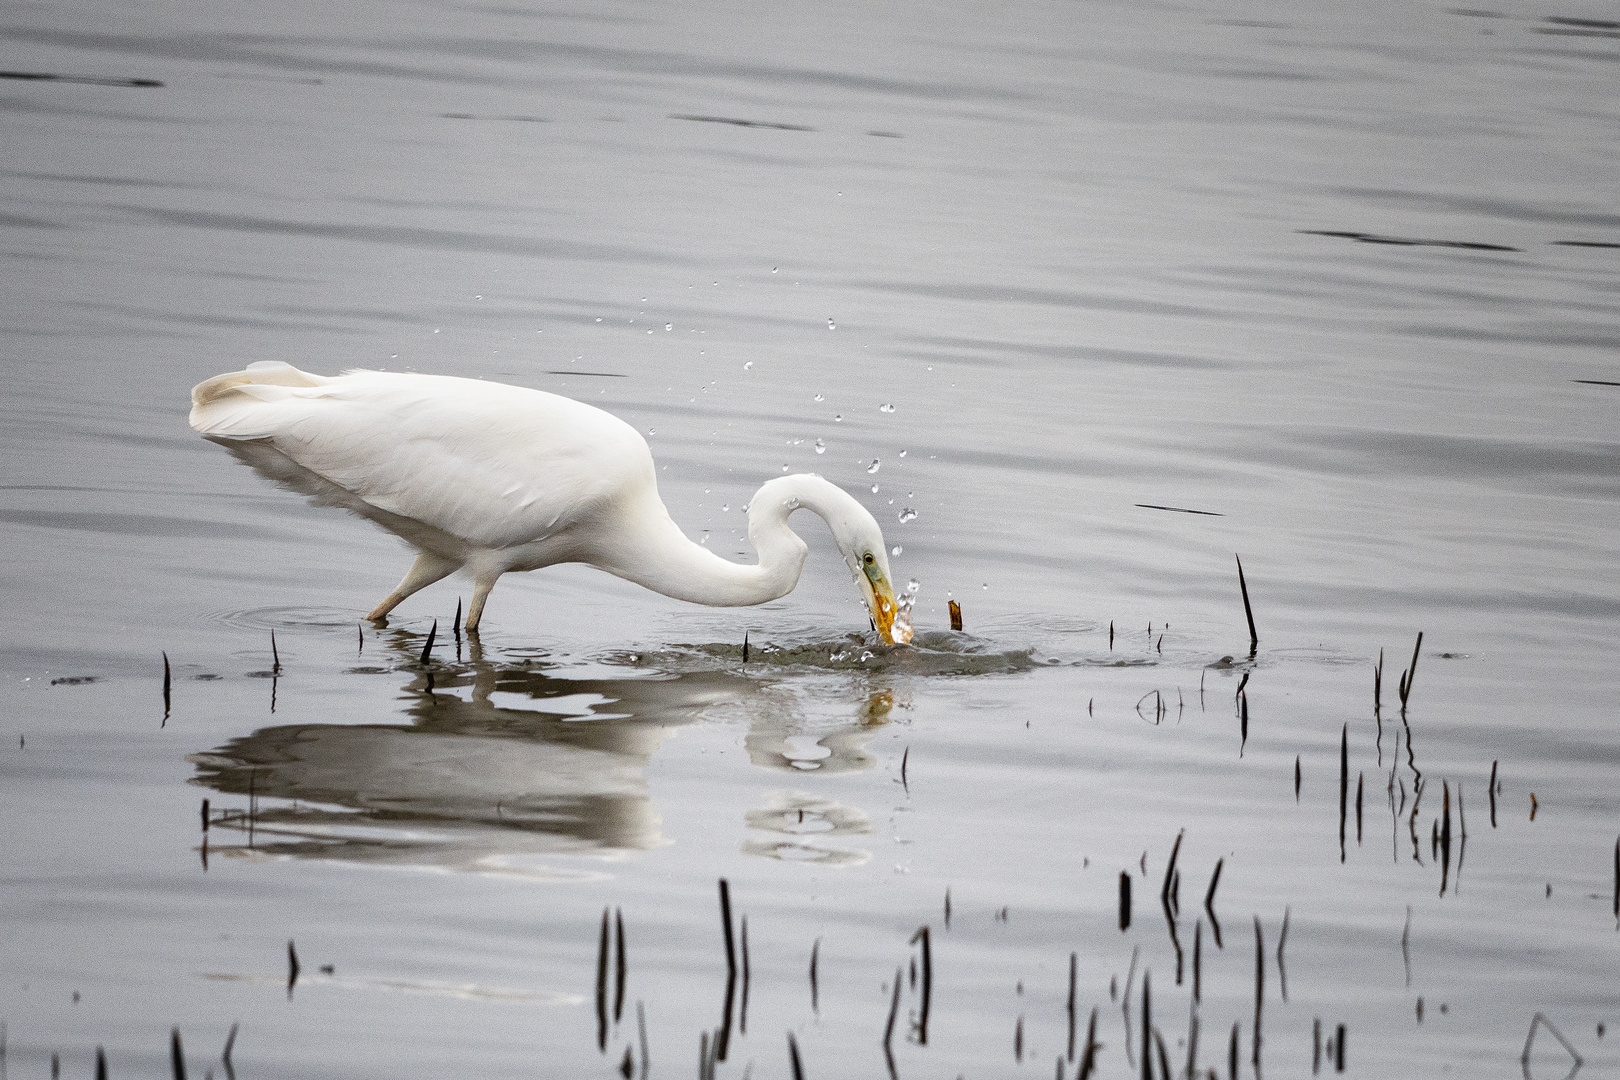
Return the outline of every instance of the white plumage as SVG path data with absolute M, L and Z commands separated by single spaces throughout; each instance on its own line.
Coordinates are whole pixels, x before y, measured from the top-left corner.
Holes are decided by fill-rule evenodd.
M 312 375 L 281 362 L 264 362 L 207 380 L 193 389 L 190 425 L 270 477 L 327 505 L 343 506 L 404 538 L 421 552 L 400 586 L 368 616 L 380 620 L 407 596 L 461 568 L 473 574 L 475 588 L 466 626 L 476 631 L 490 589 L 501 574 L 566 562 L 584 562 L 676 598 L 718 606 L 759 604 L 784 595 L 797 583 L 807 548 L 785 523 L 793 509 L 808 508 L 827 520 L 884 640 L 909 641 L 911 627 L 897 613 L 881 531 L 867 510 L 835 485 L 808 473 L 768 480 L 749 504 L 749 535 L 759 553 L 758 565 L 733 564 L 683 536 L 658 497 L 651 451 L 634 428 L 602 410 L 542 391 L 483 381 L 428 375 L 354 371 L 335 377 Z

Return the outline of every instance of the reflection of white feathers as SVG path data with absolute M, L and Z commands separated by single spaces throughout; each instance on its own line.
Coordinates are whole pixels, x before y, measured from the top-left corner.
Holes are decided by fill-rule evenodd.
M 661 679 L 572 679 L 474 660 L 471 669 L 410 676 L 406 723 L 360 725 L 310 724 L 265 728 L 190 759 L 198 768 L 195 782 L 226 794 L 258 796 L 255 851 L 278 855 L 446 868 L 529 877 L 553 876 L 559 871 L 538 861 L 551 854 L 650 848 L 663 844 L 660 817 L 650 798 L 644 771 L 670 729 L 696 720 L 751 688 L 751 682 L 728 672 L 702 672 Z M 235 819 L 221 824 L 246 830 L 246 823 Z
M 358 371 L 335 377 L 313 375 L 279 362 L 264 362 L 202 382 L 192 391 L 191 425 L 279 482 L 310 494 L 323 504 L 345 506 L 404 538 L 421 552 L 401 585 L 370 614 L 381 619 L 407 596 L 461 568 L 476 582 L 466 627 L 476 630 L 489 591 L 501 574 L 581 561 L 675 598 L 717 606 L 757 605 L 786 595 L 797 583 L 807 548 L 786 524 L 793 510 L 806 508 L 826 519 L 886 641 L 897 613 L 881 531 L 872 517 L 852 496 L 817 476 L 802 474 L 770 479 L 749 503 L 749 535 L 760 555 L 757 565 L 733 564 L 682 535 L 659 498 L 651 454 L 644 439 L 624 421 L 591 406 L 533 389 L 444 376 Z

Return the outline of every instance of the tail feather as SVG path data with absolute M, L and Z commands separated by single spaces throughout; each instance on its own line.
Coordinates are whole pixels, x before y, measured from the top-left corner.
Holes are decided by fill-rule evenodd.
M 308 373 L 281 361 L 263 361 L 249 365 L 246 370 L 216 376 L 196 385 L 192 391 L 192 407 L 189 417 L 190 426 L 201 433 L 223 437 L 250 438 L 264 435 L 254 420 L 254 406 L 263 402 L 282 399 L 292 390 L 324 386 L 331 382 L 329 378 Z

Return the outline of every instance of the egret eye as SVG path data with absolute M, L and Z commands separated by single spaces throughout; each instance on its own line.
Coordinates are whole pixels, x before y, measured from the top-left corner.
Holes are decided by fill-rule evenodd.
M 867 565 L 872 565 L 875 561 L 874 556 L 871 552 L 867 552 L 864 556 L 864 563 Z

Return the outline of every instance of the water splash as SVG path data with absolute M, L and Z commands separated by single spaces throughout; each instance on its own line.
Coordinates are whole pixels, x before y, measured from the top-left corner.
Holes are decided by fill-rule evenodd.
M 826 448 L 824 441 L 818 438 L 814 445 L 815 454 L 825 454 Z
M 907 507 L 898 512 L 898 522 L 907 523 L 917 518 L 918 512 L 913 508 Z
M 916 596 L 920 588 L 920 583 L 912 578 L 897 600 L 897 612 L 891 630 L 891 637 L 896 644 L 908 644 L 914 635 L 912 617 Z
M 874 474 L 878 472 L 881 466 L 880 459 L 873 459 L 872 464 L 865 470 L 869 474 Z
M 896 406 L 888 403 L 880 405 L 880 413 L 893 414 L 896 410 Z

